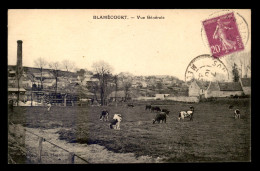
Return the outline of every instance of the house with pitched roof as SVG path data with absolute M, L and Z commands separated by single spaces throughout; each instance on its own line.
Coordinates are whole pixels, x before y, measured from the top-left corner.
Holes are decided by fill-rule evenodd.
M 251 95 L 251 78 L 240 78 L 239 82 L 240 82 L 242 88 L 245 95 Z
M 208 87 L 209 83 L 210 82 L 201 81 L 197 80 L 193 80 L 190 84 L 189 86 L 189 90 L 188 93 L 190 97 L 196 97 L 200 96 L 200 97 L 205 95 L 205 92 Z
M 115 100 L 119 101 L 122 100 L 122 102 L 125 98 L 125 92 L 123 91 L 118 91 L 116 92 L 115 91 L 111 92 L 108 96 L 108 99 L 112 100 L 110 101 L 115 101 Z
M 16 88 L 10 87 L 8 87 L 8 99 L 11 100 L 9 99 L 16 100 L 17 98 L 18 91 L 20 94 L 20 100 L 23 99 L 24 99 L 26 90 L 23 88 L 19 88 L 19 91 L 18 88 L 14 87 Z
M 240 82 L 210 82 L 210 83 L 208 87 L 205 92 L 205 98 L 216 97 L 225 97 L 236 96 L 234 95 L 240 96 L 244 93 L 241 85 Z

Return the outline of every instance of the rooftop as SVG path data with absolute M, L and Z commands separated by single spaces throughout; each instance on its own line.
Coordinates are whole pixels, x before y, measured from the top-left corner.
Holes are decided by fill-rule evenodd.
M 251 87 L 251 78 L 241 78 L 241 82 L 243 87 Z
M 18 90 L 18 88 L 16 88 L 8 87 L 8 91 L 11 92 L 17 92 Z M 21 92 L 25 92 L 26 90 L 23 88 L 19 88 L 20 93 Z
M 219 85 L 220 91 L 242 91 L 242 88 L 240 83 L 238 82 L 220 82 L 218 83 Z

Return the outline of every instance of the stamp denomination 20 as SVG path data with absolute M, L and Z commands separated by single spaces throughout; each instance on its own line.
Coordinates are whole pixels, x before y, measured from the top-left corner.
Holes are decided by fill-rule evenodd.
M 233 12 L 224 15 L 213 18 L 203 21 L 203 24 L 208 41 L 213 57 L 217 58 L 234 52 L 240 51 L 244 49 L 244 45 L 242 40 L 237 26 L 235 17 Z

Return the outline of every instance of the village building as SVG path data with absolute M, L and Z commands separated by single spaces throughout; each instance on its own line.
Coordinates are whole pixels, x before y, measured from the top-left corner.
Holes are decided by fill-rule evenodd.
M 241 78 L 239 81 L 243 90 L 244 94 L 247 95 L 251 95 L 251 78 Z
M 85 74 L 82 80 L 81 76 L 78 76 L 78 79 L 81 80 L 81 84 L 85 86 L 86 85 L 87 85 L 91 80 L 92 75 L 87 75 Z
M 26 89 L 30 89 L 32 86 L 32 82 L 28 77 L 24 77 L 22 81 L 22 87 Z
M 80 76 L 78 76 L 78 80 L 80 80 L 81 85 L 85 86 L 88 85 L 89 85 L 94 82 L 99 82 L 98 78 L 93 78 L 93 75 L 86 75 L 88 74 L 84 75 L 84 77 L 82 80 Z
M 46 71 L 41 72 L 43 73 L 39 72 L 34 72 L 33 75 L 36 80 L 41 80 L 42 77 L 42 80 L 49 79 L 51 79 L 55 77 L 50 73 Z
M 203 97 L 205 96 L 205 92 L 208 87 L 209 83 L 210 82 L 206 82 L 197 80 L 194 80 L 190 83 L 189 88 L 188 95 L 191 97 Z
M 46 89 L 50 88 L 54 86 L 56 81 L 55 79 L 45 79 L 43 82 L 43 88 Z
M 206 98 L 215 97 L 224 97 L 239 96 L 243 95 L 243 90 L 241 86 L 240 82 L 210 82 L 210 83 L 206 91 L 205 96 Z
M 123 91 L 116 91 L 118 92 L 114 91 L 108 95 L 108 99 L 111 101 L 123 101 L 125 98 L 125 92 Z
M 19 97 L 20 99 L 24 99 L 25 98 L 25 94 L 26 90 L 23 88 L 19 88 L 19 90 L 16 86 L 16 88 L 10 87 L 8 87 L 8 99 L 11 100 L 9 99 L 16 100 L 17 99 L 18 91 L 19 93 Z
M 163 80 L 163 85 L 168 86 L 173 84 L 173 81 L 169 80 Z M 175 81 L 176 81 L 176 80 L 175 79 Z
M 77 78 L 71 77 L 73 78 L 69 78 L 69 83 L 76 83 L 81 84 L 81 80 L 80 82 L 79 78 Z
M 141 81 L 140 83 L 143 88 L 146 88 L 147 87 L 147 83 L 145 81 Z
M 171 94 L 155 94 L 155 99 L 160 100 L 158 99 L 163 100 L 164 100 L 166 96 L 167 97 Z

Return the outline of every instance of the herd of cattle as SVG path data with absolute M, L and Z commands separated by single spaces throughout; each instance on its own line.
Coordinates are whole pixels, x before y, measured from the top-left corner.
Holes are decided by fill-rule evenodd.
M 149 110 L 151 112 L 155 112 L 157 113 L 155 117 L 152 121 L 153 124 L 157 122 L 158 123 L 166 123 L 166 119 L 169 115 L 170 111 L 167 109 L 162 109 L 158 106 L 146 105 L 145 108 L 145 110 Z M 186 111 L 181 111 L 180 110 L 178 119 L 180 120 L 184 120 L 184 118 L 190 118 L 190 120 L 193 120 L 194 107 L 190 105 L 190 109 Z M 120 123 L 122 120 L 122 115 L 120 114 L 114 114 L 112 121 L 110 123 L 109 127 L 112 129 L 120 129 Z M 101 113 L 100 118 L 98 118 L 102 121 L 109 121 L 109 111 L 107 110 L 103 110 Z M 128 104 L 127 107 L 134 107 L 134 105 L 132 104 Z
M 166 123 L 166 119 L 169 115 L 170 111 L 167 109 L 162 109 L 158 106 L 146 105 L 144 110 L 148 110 L 153 113 L 154 112 L 156 112 L 156 116 L 155 117 L 152 121 L 153 124 L 157 122 L 158 123 Z M 184 120 L 185 118 L 189 118 L 191 122 L 193 120 L 194 108 L 195 107 L 191 106 L 190 105 L 189 110 L 185 111 L 180 111 L 178 115 L 178 120 Z M 120 129 L 120 123 L 122 120 L 122 115 L 120 114 L 114 114 L 112 121 L 110 123 L 109 127 L 112 129 Z M 109 112 L 108 110 L 104 110 L 101 112 L 100 119 L 102 121 L 109 121 Z M 235 119 L 240 119 L 240 113 L 239 109 L 235 109 L 234 111 L 234 115 Z M 128 104 L 127 107 L 134 107 L 134 105 L 132 104 Z M 231 106 L 230 104 L 229 109 L 232 110 L 233 108 L 232 104 Z
M 155 117 L 152 121 L 153 124 L 157 122 L 158 123 L 166 123 L 166 119 L 169 115 L 170 111 L 167 109 L 162 109 L 158 106 L 146 105 L 144 110 L 148 110 L 153 113 L 154 112 L 156 112 L 157 113 Z M 189 118 L 191 122 L 193 119 L 194 111 L 194 107 L 190 105 L 189 110 L 185 111 L 180 111 L 178 115 L 178 120 L 184 120 L 185 118 Z M 109 127 L 112 129 L 120 129 L 120 123 L 122 120 L 122 115 L 120 114 L 114 114 L 112 121 L 110 123 Z M 108 110 L 104 110 L 101 112 L 100 119 L 102 121 L 109 121 L 109 112 Z M 234 112 L 234 118 L 236 119 L 240 119 L 240 111 L 239 109 L 235 109 Z M 50 111 L 51 107 L 51 105 L 49 102 L 47 106 L 47 111 Z M 230 104 L 229 109 L 229 110 L 233 110 L 234 106 Z M 134 107 L 134 104 L 128 104 L 127 107 Z M 13 108 L 11 108 L 11 111 L 13 111 Z

